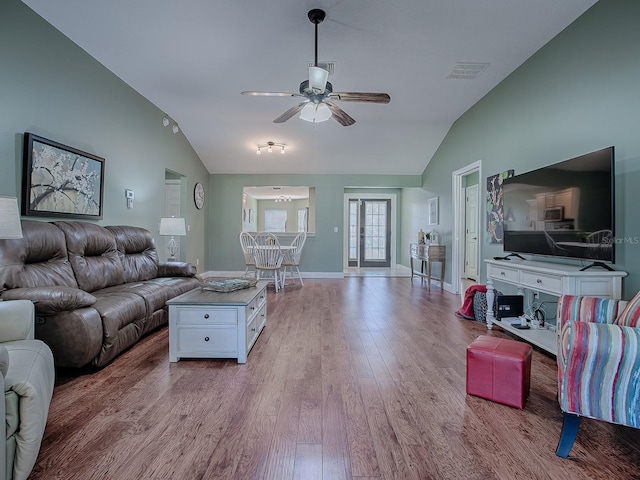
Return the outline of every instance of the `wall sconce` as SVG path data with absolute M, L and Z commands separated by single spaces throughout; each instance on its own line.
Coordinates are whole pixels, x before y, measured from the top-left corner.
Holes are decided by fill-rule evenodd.
M 17 200 L 17 198 L 13 197 L 0 196 L 0 239 L 19 239 L 23 237 L 21 227 L 21 223 Z
M 257 149 L 256 154 L 260 155 L 261 153 L 261 149 L 263 148 L 267 148 L 268 153 L 272 153 L 274 145 L 276 147 L 280 147 L 280 152 L 281 154 L 285 154 L 285 149 L 286 145 L 284 144 L 270 141 L 263 145 L 258 145 Z
M 179 246 L 174 236 L 186 236 L 185 218 L 163 217 L 160 221 L 159 234 L 162 236 L 169 236 L 171 237 L 167 245 L 169 256 L 168 261 L 177 261 L 175 256 L 178 251 Z
M 168 127 L 171 122 L 171 121 L 168 116 L 165 115 L 163 118 L 162 123 L 164 127 Z M 179 132 L 179 128 L 177 122 L 174 121 L 172 128 L 173 133 L 176 134 Z

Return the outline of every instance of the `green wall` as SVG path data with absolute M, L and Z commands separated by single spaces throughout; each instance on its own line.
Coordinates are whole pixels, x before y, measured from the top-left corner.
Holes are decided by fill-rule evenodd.
M 244 270 L 244 261 L 240 247 L 238 237 L 241 227 L 242 201 L 242 189 L 246 186 L 258 186 L 279 185 L 286 186 L 307 185 L 316 189 L 316 212 L 315 233 L 308 236 L 305 245 L 300 267 L 301 271 L 323 273 L 341 273 L 343 269 L 344 213 L 344 192 L 348 187 L 349 191 L 370 192 L 362 187 L 375 187 L 372 191 L 400 193 L 401 187 L 420 187 L 421 176 L 335 175 L 212 175 L 210 181 L 211 200 L 208 221 L 208 246 L 207 265 L 218 271 L 235 271 Z M 398 249 L 403 241 L 398 237 Z M 334 232 L 334 227 L 338 227 L 338 233 Z M 398 203 L 401 204 L 399 194 Z
M 182 243 L 188 261 L 204 260 L 205 231 L 204 220 L 206 212 L 197 210 L 192 201 L 193 188 L 197 180 L 208 185 L 209 174 L 185 137 L 180 133 L 176 135 L 162 125 L 163 112 L 139 94 L 18 0 L 4 0 L 0 5 L 0 163 L 3 173 L 0 177 L 0 195 L 21 196 L 23 133 L 27 131 L 105 158 L 104 218 L 99 223 L 105 225 L 114 224 L 135 225 L 147 228 L 154 234 L 158 245 L 164 244 L 157 234 L 159 221 L 163 211 L 164 187 L 165 169 L 176 172 L 185 178 L 184 213 L 191 230 Z M 125 188 L 135 191 L 134 209 L 126 209 Z M 51 219 L 29 217 L 38 220 Z
M 482 160 L 482 176 L 486 177 L 512 168 L 517 174 L 613 145 L 616 149 L 616 237 L 620 243 L 616 250 L 616 269 L 627 271 L 629 275 L 624 281 L 624 297 L 629 298 L 640 290 L 640 220 L 635 210 L 640 203 L 640 27 L 640 2 L 633 0 L 602 0 L 550 42 L 455 122 L 423 174 L 423 187 L 440 196 L 441 233 L 450 238 L 452 230 L 451 199 L 451 173 L 478 160 Z M 502 246 L 482 243 L 481 258 L 502 254 Z M 480 179 L 480 184 L 486 196 L 485 179 Z M 482 278 L 486 279 L 486 270 L 482 264 Z

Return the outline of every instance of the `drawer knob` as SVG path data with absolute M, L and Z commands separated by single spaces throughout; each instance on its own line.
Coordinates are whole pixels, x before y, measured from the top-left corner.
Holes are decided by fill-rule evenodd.
M 543 283 L 541 279 L 537 279 L 537 283 L 540 284 L 542 284 Z
M 251 310 L 255 310 L 255 306 L 251 306 L 251 308 L 250 306 Z
M 502 271 L 500 272 L 501 276 L 505 276 L 506 275 L 504 271 Z
M 252 330 L 251 331 L 255 332 L 256 330 L 256 328 L 254 327 L 250 329 Z
M 209 318 L 209 314 L 204 314 L 204 318 L 207 319 Z
M 204 338 L 205 342 L 208 342 L 210 339 L 208 336 Z

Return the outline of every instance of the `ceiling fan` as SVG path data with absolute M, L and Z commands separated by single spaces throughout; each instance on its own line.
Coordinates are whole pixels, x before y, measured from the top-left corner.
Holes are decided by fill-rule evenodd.
M 355 92 L 333 92 L 333 86 L 328 80 L 329 71 L 318 67 L 318 24 L 324 20 L 326 15 L 322 9 L 313 9 L 308 12 L 308 19 L 315 25 L 315 55 L 314 66 L 309 67 L 309 79 L 301 82 L 298 93 L 250 91 L 242 91 L 242 95 L 304 97 L 303 101 L 291 108 L 275 119 L 273 123 L 283 123 L 299 113 L 301 119 L 311 122 L 320 122 L 325 121 L 332 117 L 343 126 L 349 126 L 354 124 L 355 120 L 333 102 L 338 101 L 375 103 L 386 104 L 390 102 L 390 96 L 385 93 Z

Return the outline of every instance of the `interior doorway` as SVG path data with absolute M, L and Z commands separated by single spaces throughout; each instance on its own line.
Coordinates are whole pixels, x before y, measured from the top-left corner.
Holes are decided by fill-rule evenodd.
M 461 291 L 461 280 L 475 276 L 474 280 L 479 281 L 481 274 L 480 257 L 480 218 L 482 209 L 478 206 L 482 205 L 480 180 L 482 176 L 480 159 L 475 162 L 452 173 L 452 201 L 454 216 L 453 229 L 452 262 L 452 286 L 457 294 Z M 467 195 L 472 195 L 471 201 L 467 203 Z
M 183 213 L 184 185 L 184 178 L 180 175 L 167 170 L 165 172 L 165 188 L 163 216 L 168 217 L 175 217 L 177 218 L 184 217 Z M 182 260 L 184 257 L 184 247 L 181 243 L 181 236 L 174 236 L 178 249 L 175 255 L 175 259 Z M 163 242 L 164 246 L 163 250 L 163 254 L 168 257 L 168 243 L 171 237 L 163 236 Z

